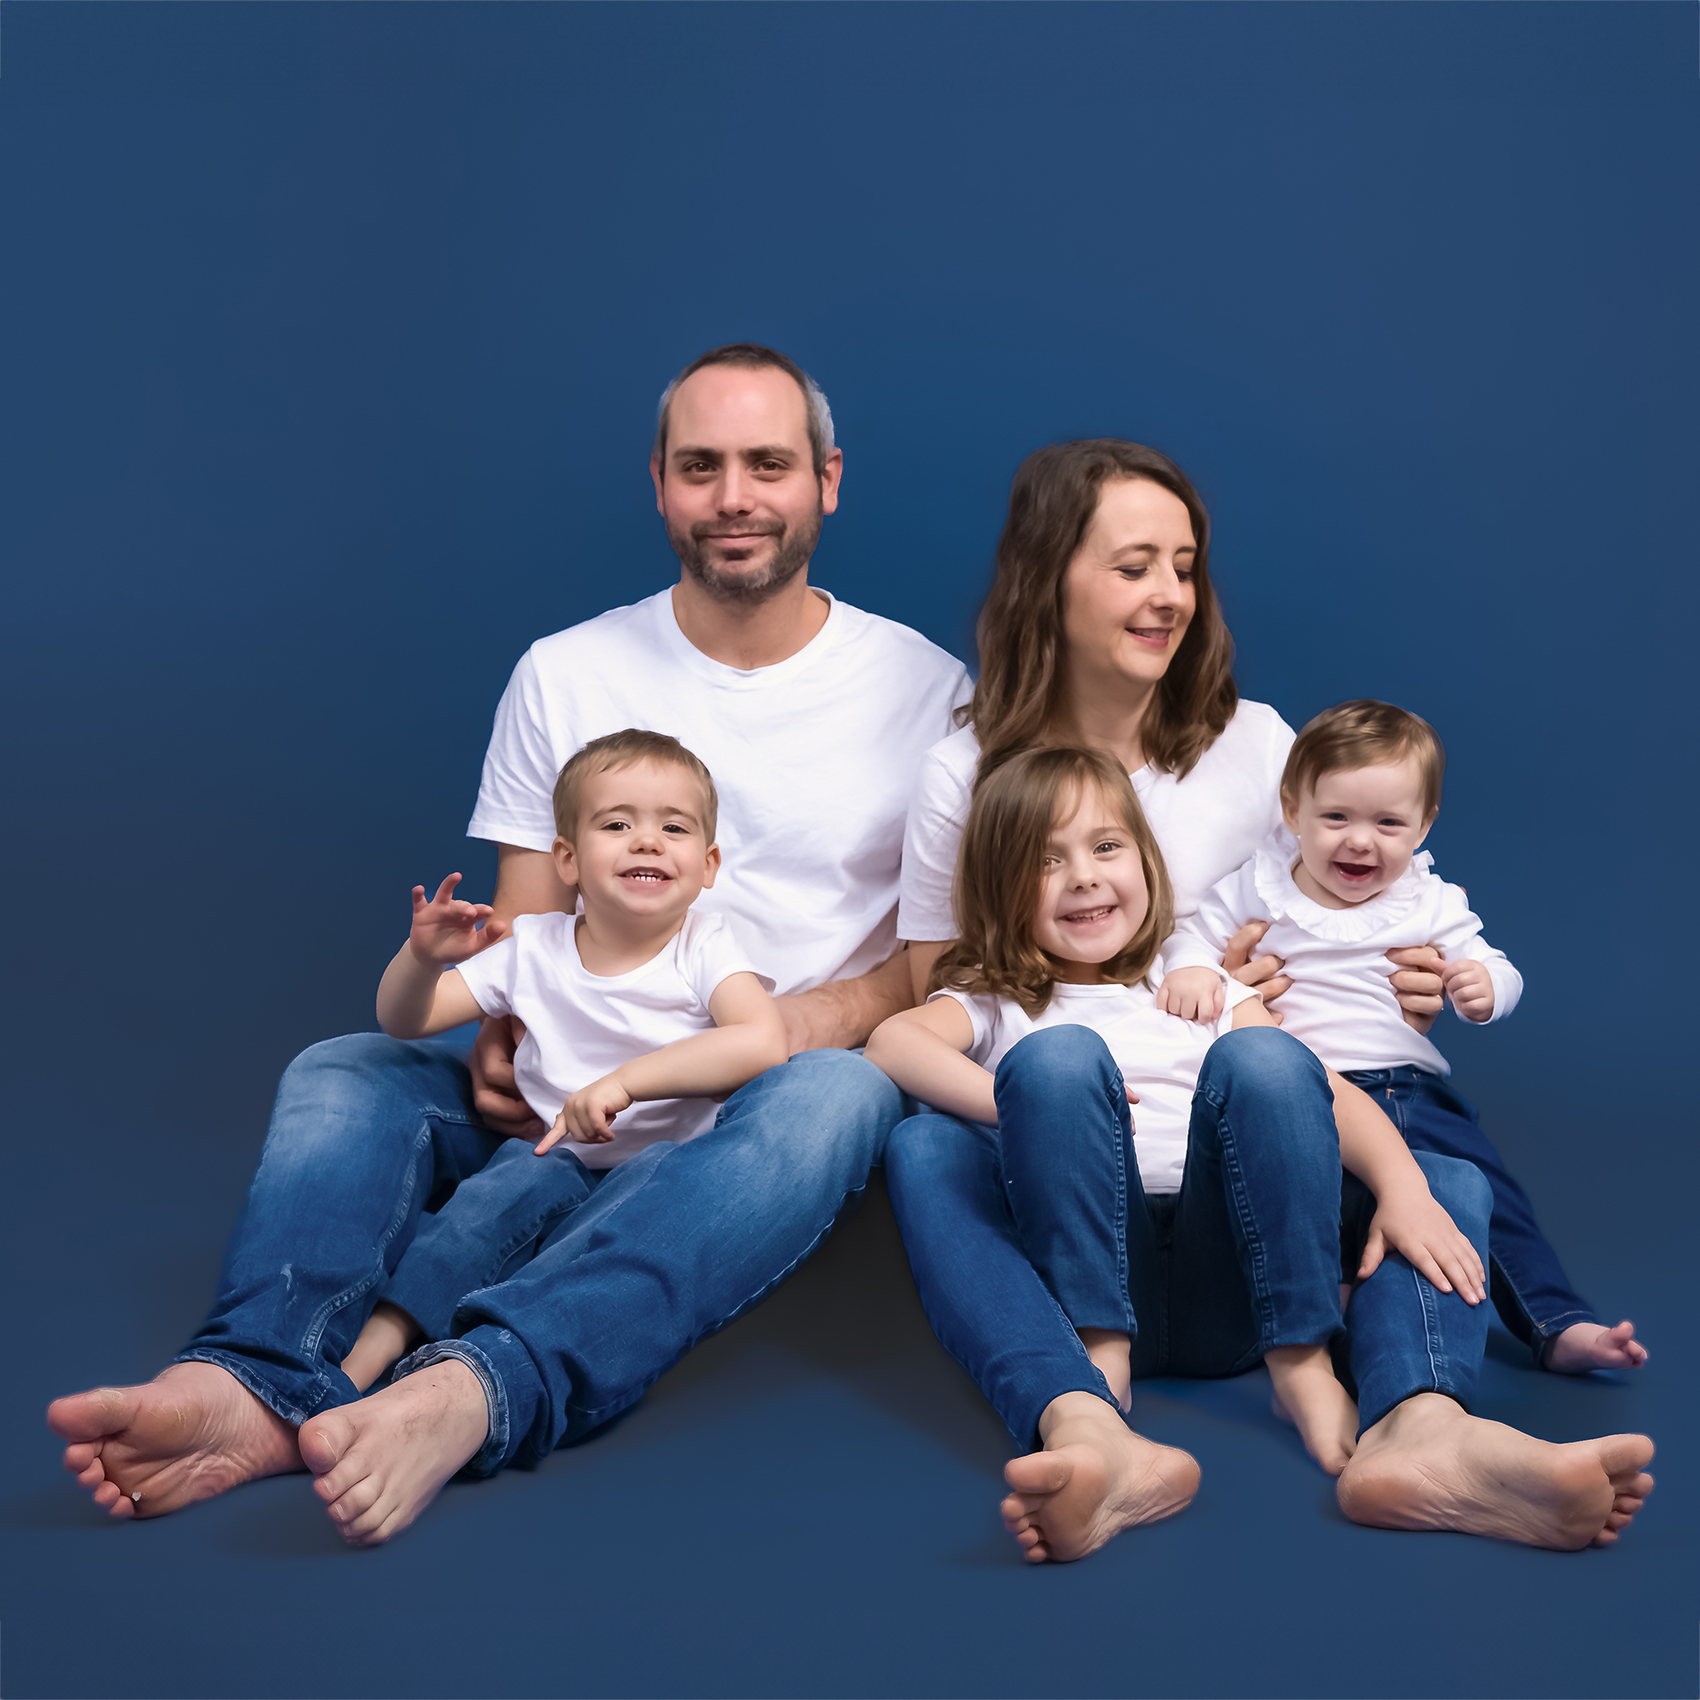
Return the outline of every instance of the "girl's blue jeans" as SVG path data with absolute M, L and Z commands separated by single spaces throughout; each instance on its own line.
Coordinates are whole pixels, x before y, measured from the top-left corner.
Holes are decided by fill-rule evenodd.
M 1183 1181 L 1176 1195 L 1146 1198 L 1137 1171 L 1123 1078 L 1100 1037 L 1084 1027 L 1060 1026 L 1035 1032 L 1008 1052 L 996 1073 L 998 1128 L 928 1113 L 899 1124 L 887 1149 L 887 1181 L 924 1307 L 940 1340 L 982 1387 L 1021 1448 L 1035 1446 L 1042 1411 L 1066 1391 L 1111 1396 L 1074 1332 L 1079 1327 L 1122 1329 L 1132 1335 L 1133 1374 L 1220 1377 L 1246 1371 L 1276 1346 L 1330 1342 L 1342 1327 L 1338 1295 L 1343 1252 L 1355 1269 L 1374 1204 L 1354 1181 L 1343 1188 L 1331 1093 L 1323 1067 L 1303 1045 L 1272 1028 L 1233 1032 L 1210 1047 L 1195 1093 Z M 1440 1292 L 1395 1254 L 1354 1291 L 1345 1325 L 1364 1429 L 1416 1392 L 1440 1391 L 1467 1405 L 1485 1342 L 1485 1309 Z M 1492 1194 L 1478 1171 L 1461 1161 L 1418 1153 L 1432 1191 L 1483 1253 Z

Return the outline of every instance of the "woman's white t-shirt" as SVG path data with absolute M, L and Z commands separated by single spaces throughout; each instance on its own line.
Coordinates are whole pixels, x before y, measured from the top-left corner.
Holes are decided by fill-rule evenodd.
M 1193 1097 L 1205 1055 L 1217 1038 L 1232 1030 L 1232 1009 L 1256 992 L 1229 980 L 1225 1008 L 1216 1024 L 1198 1024 L 1156 1010 L 1153 991 L 1146 986 L 1054 984 L 1050 1001 L 1037 1017 L 1029 1017 L 1013 999 L 945 990 L 932 996 L 953 998 L 962 1005 L 973 1024 L 973 1042 L 965 1054 L 991 1072 L 1018 1041 L 1038 1029 L 1066 1025 L 1086 1026 L 1102 1036 L 1126 1083 L 1141 1100 L 1132 1109 L 1135 1154 L 1143 1188 L 1150 1194 L 1178 1193 L 1183 1175 Z M 1160 985 L 1164 969 L 1160 959 L 1151 970 L 1151 985 Z
M 716 988 L 733 973 L 755 972 L 770 991 L 773 982 L 754 968 L 723 918 L 691 907 L 677 936 L 651 960 L 620 976 L 595 976 L 583 967 L 576 941 L 576 917 L 556 912 L 516 917 L 512 934 L 459 965 L 459 972 L 480 1009 L 488 1016 L 518 1015 L 527 1030 L 515 1057 L 516 1083 L 537 1117 L 552 1125 L 569 1095 L 628 1061 L 715 1026 L 708 1004 Z M 686 1141 L 711 1128 L 719 1106 L 713 1099 L 693 1097 L 636 1102 L 615 1117 L 611 1142 L 566 1146 L 591 1170 L 614 1167 L 656 1140 Z
M 1174 890 L 1177 920 L 1190 914 L 1205 891 L 1242 862 L 1280 819 L 1279 779 L 1295 735 L 1275 711 L 1265 704 L 1241 701 L 1225 729 L 1184 778 L 1145 766 L 1129 777 L 1163 855 Z M 980 751 L 973 729 L 966 726 L 932 747 L 926 754 L 910 807 L 904 842 L 898 936 L 911 941 L 942 941 L 957 936 L 952 907 L 952 883 Z

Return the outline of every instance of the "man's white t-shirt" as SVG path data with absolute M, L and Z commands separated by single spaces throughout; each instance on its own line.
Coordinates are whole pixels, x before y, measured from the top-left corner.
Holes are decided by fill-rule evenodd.
M 869 972 L 896 948 L 895 916 L 906 809 L 923 755 L 951 727 L 953 710 L 970 692 L 964 666 L 911 629 L 832 599 L 825 625 L 801 651 L 771 666 L 745 671 L 714 661 L 689 643 L 677 624 L 669 590 L 538 641 L 517 666 L 499 706 L 469 836 L 547 852 L 555 838 L 552 791 L 561 766 L 589 740 L 630 727 L 672 734 L 708 765 L 719 795 L 723 869 L 695 906 L 733 919 L 741 941 L 783 993 Z
M 1218 960 L 1227 939 L 1248 919 L 1268 919 L 1272 924 L 1257 949 L 1279 956 L 1294 984 L 1278 1000 L 1284 1028 L 1338 1072 L 1411 1066 L 1444 1076 L 1451 1067 L 1435 1045 L 1405 1022 L 1389 977 L 1397 970 L 1386 951 L 1431 943 L 1440 947 L 1449 961 L 1467 957 L 1484 963 L 1494 987 L 1493 1021 L 1510 1014 L 1522 993 L 1522 977 L 1503 953 L 1487 944 L 1463 888 L 1445 882 L 1432 872 L 1432 856 L 1419 851 L 1408 869 L 1382 895 L 1347 909 L 1333 910 L 1316 903 L 1299 889 L 1290 872 L 1300 852 L 1296 838 L 1280 825 L 1243 865 L 1207 893 L 1165 952 L 1170 961 Z
M 1145 766 L 1129 777 L 1160 848 L 1173 886 L 1177 918 L 1189 915 L 1205 891 L 1242 862 L 1280 819 L 1279 779 L 1295 734 L 1266 704 L 1241 701 L 1225 729 L 1184 778 Z M 957 935 L 952 906 L 952 881 L 981 747 L 971 727 L 966 726 L 928 750 L 910 807 L 904 847 L 898 937 L 914 941 L 947 940 Z
M 1038 1029 L 1064 1025 L 1086 1026 L 1102 1036 L 1126 1083 L 1141 1100 L 1132 1109 L 1135 1154 L 1142 1184 L 1148 1194 L 1178 1193 L 1183 1175 L 1193 1098 L 1205 1054 L 1217 1038 L 1232 1030 L 1232 1009 L 1256 992 L 1230 980 L 1223 1015 L 1214 1025 L 1189 1022 L 1155 1009 L 1154 992 L 1146 986 L 1054 984 L 1050 1001 L 1035 1019 L 1010 998 L 942 990 L 932 996 L 954 998 L 968 1013 L 975 1037 L 966 1055 L 992 1072 L 1015 1043 Z M 1159 959 L 1149 975 L 1152 986 L 1159 985 L 1165 968 Z
M 518 1015 L 527 1030 L 515 1056 L 516 1083 L 537 1117 L 552 1125 L 569 1095 L 627 1062 L 715 1026 L 708 1004 L 716 988 L 734 973 L 757 972 L 722 916 L 703 913 L 694 905 L 674 939 L 652 959 L 625 974 L 599 977 L 584 968 L 576 942 L 576 917 L 558 913 L 517 916 L 512 934 L 459 965 L 459 972 L 481 1010 L 488 1016 Z M 609 1169 L 656 1140 L 686 1141 L 711 1128 L 719 1106 L 712 1098 L 689 1097 L 636 1102 L 614 1117 L 614 1139 L 604 1144 L 564 1144 L 590 1169 Z

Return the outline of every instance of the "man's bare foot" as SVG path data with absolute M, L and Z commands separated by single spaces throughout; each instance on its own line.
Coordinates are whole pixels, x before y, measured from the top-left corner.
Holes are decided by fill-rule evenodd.
M 303 1469 L 294 1427 L 272 1412 L 229 1372 L 211 1363 L 192 1361 L 170 1365 L 151 1383 L 120 1388 L 106 1387 L 58 1399 L 47 1408 L 48 1425 L 68 1443 L 63 1460 L 99 1506 L 118 1519 L 159 1516 L 256 1478 Z
M 1326 1344 L 1275 1348 L 1264 1356 L 1275 1390 L 1271 1406 L 1275 1416 L 1296 1426 L 1310 1456 L 1331 1476 L 1339 1476 L 1357 1446 L 1358 1408 L 1335 1375 Z
M 1116 1403 L 1124 1413 L 1131 1409 L 1131 1390 L 1130 1337 L 1126 1332 L 1089 1328 L 1076 1330 L 1091 1361 L 1103 1376 Z
M 481 1448 L 488 1434 L 488 1406 L 482 1384 L 467 1365 L 451 1357 L 426 1366 L 367 1399 L 323 1413 L 303 1424 L 299 1435 L 301 1459 L 317 1478 L 313 1486 L 346 1542 L 359 1546 L 380 1544 L 410 1525 L 444 1486 Z
M 1087 1556 L 1125 1528 L 1166 1518 L 1184 1509 L 1197 1492 L 1200 1472 L 1196 1461 L 1184 1451 L 1156 1444 L 1130 1431 L 1105 1401 L 1087 1393 L 1069 1393 L 1050 1403 L 1039 1423 L 1044 1450 L 1010 1461 L 1004 1473 L 1011 1491 L 999 1509 L 1030 1562 L 1071 1561 Z
M 424 1334 L 412 1316 L 399 1306 L 380 1300 L 340 1367 L 359 1392 L 363 1393 Z
M 1648 1436 L 1623 1434 L 1562 1445 L 1537 1440 L 1505 1425 L 1470 1416 L 1449 1397 L 1427 1392 L 1406 1400 L 1363 1435 L 1336 1488 L 1341 1509 L 1352 1521 L 1386 1528 L 1461 1531 L 1562 1550 L 1612 1543 L 1638 1510 L 1655 1484 L 1644 1471 L 1655 1450 Z
M 1635 1337 L 1632 1321 L 1624 1320 L 1610 1330 L 1598 1323 L 1577 1323 L 1560 1333 L 1546 1357 L 1543 1367 L 1555 1373 L 1582 1374 L 1595 1369 L 1638 1369 L 1647 1362 L 1648 1352 Z

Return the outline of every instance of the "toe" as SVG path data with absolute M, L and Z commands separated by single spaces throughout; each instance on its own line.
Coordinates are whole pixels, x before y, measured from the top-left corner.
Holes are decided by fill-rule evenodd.
M 87 1471 L 91 1463 L 98 1463 L 98 1451 L 92 1443 L 80 1442 L 66 1447 L 64 1454 L 64 1467 L 81 1478 L 82 1474 Z
M 77 1476 L 78 1485 L 91 1490 L 97 1488 L 105 1479 L 104 1469 L 100 1460 L 96 1458 L 86 1465 Z
M 322 1477 L 335 1470 L 354 1442 L 356 1431 L 349 1419 L 338 1409 L 313 1418 L 300 1426 L 297 1438 L 301 1458 L 313 1474 Z

